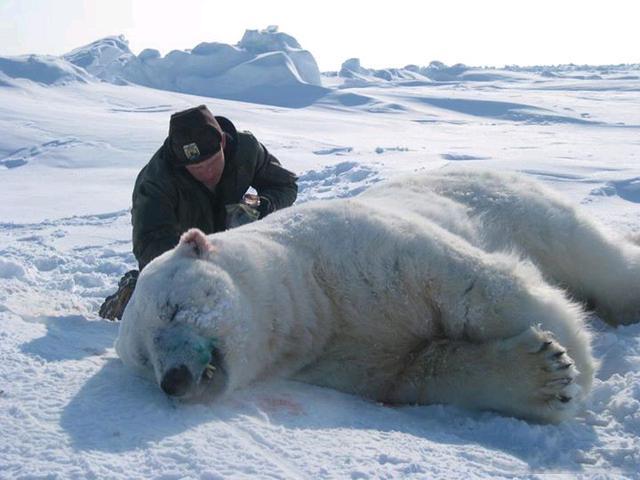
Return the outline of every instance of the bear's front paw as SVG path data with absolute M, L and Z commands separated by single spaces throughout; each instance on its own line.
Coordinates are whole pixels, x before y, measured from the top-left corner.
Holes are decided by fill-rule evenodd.
M 579 373 L 575 366 L 573 361 L 562 346 L 554 339 L 550 332 L 539 331 L 540 340 L 536 351 L 530 353 L 539 365 L 539 391 L 538 396 L 540 400 L 546 402 L 550 408 L 563 409 L 579 395 L 581 389 L 573 382 Z
M 503 342 L 501 347 L 507 360 L 511 365 L 511 378 L 509 390 L 513 404 L 512 408 L 526 412 L 524 416 L 543 421 L 558 421 L 575 413 L 583 389 L 574 382 L 579 372 L 565 349 L 553 336 L 551 332 L 532 327 L 521 334 Z

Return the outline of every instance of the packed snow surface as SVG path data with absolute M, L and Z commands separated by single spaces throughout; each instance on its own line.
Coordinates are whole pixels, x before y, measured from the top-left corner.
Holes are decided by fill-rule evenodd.
M 640 70 L 634 66 L 487 70 L 435 64 L 379 74 L 349 60 L 340 72 L 322 76 L 323 88 L 299 72 L 300 84 L 323 89 L 323 94 L 305 108 L 289 108 L 194 96 L 144 87 L 93 81 L 84 67 L 107 70 L 125 44 L 116 39 L 59 60 L 26 57 L 0 63 L 0 310 L 0 476 L 4 478 L 427 478 L 536 478 L 558 473 L 559 477 L 640 478 L 640 324 L 612 329 L 594 316 L 595 354 L 602 363 L 592 394 L 577 418 L 559 425 L 537 425 L 487 412 L 471 412 L 447 406 L 389 407 L 326 389 L 283 380 L 256 385 L 213 405 L 181 404 L 170 399 L 155 385 L 124 368 L 112 349 L 118 325 L 98 319 L 97 310 L 104 297 L 113 292 L 120 275 L 135 266 L 130 240 L 130 196 L 135 176 L 166 137 L 170 112 L 202 103 L 233 120 L 238 128 L 251 130 L 285 165 L 300 174 L 299 202 L 356 195 L 381 180 L 398 174 L 464 165 L 522 172 L 552 186 L 619 235 L 640 236 Z M 299 45 L 286 36 L 257 41 L 249 34 L 243 48 L 253 59 L 242 61 L 246 74 L 296 63 L 282 57 L 284 50 L 298 51 Z M 233 47 L 204 43 L 189 54 L 231 58 Z M 136 58 L 141 63 L 166 61 L 148 50 Z

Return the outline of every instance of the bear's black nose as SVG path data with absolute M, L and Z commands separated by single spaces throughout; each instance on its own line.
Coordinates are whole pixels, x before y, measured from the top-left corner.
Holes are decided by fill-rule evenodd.
M 184 365 L 179 365 L 181 366 L 171 368 L 165 373 L 161 382 L 161 389 L 167 394 L 173 396 L 182 396 L 186 394 L 193 381 L 193 377 L 188 368 Z

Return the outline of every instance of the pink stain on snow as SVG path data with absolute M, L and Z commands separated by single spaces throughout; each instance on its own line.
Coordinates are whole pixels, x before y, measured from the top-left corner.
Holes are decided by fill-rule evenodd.
M 258 403 L 261 409 L 265 410 L 268 413 L 286 413 L 292 415 L 301 415 L 305 413 L 303 407 L 298 403 L 289 399 L 281 397 L 266 397 L 259 399 Z

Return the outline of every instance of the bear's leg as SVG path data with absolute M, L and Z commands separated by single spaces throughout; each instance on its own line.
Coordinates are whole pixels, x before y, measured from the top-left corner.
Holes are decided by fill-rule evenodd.
M 559 279 L 559 283 L 570 291 L 574 297 L 582 300 L 590 308 L 594 309 L 601 318 L 611 325 L 632 324 L 640 321 L 640 247 L 624 240 L 609 236 L 596 225 L 589 222 L 577 222 L 569 227 L 574 232 L 570 241 L 569 258 L 561 258 L 566 252 L 560 251 L 550 256 L 548 262 L 556 265 L 560 264 L 564 270 L 563 275 Z
M 556 220 L 548 220 L 551 226 L 543 232 L 536 244 L 539 248 L 530 248 L 527 253 L 531 254 L 543 273 L 555 282 L 570 291 L 574 298 L 579 299 L 597 312 L 601 318 L 612 325 L 627 324 L 640 321 L 640 247 L 622 239 L 617 239 L 607 233 L 597 225 L 579 215 L 574 211 L 566 211 L 563 216 L 556 211 L 550 211 L 546 217 L 552 219 L 563 218 L 562 223 L 554 224 Z M 531 232 L 530 236 L 522 242 L 525 246 L 533 240 L 538 232 Z M 530 228 L 536 227 L 534 221 Z
M 424 348 L 410 357 L 407 366 L 390 390 L 386 400 L 392 403 L 453 404 L 467 408 L 492 410 L 530 420 L 542 422 L 558 422 L 575 415 L 583 389 L 575 382 L 578 372 L 565 350 L 554 338 L 551 333 L 535 327 L 531 327 L 515 337 L 484 343 L 475 343 L 453 340 L 439 340 L 431 342 Z
M 501 202 L 491 203 L 478 209 L 482 217 L 487 243 L 484 247 L 490 250 L 498 250 L 515 246 L 533 260 L 546 277 L 556 284 L 570 291 L 572 297 L 594 309 L 604 320 L 613 325 L 626 324 L 640 321 L 640 247 L 623 238 L 618 238 L 575 208 L 544 189 L 524 195 L 521 191 L 514 193 Z

